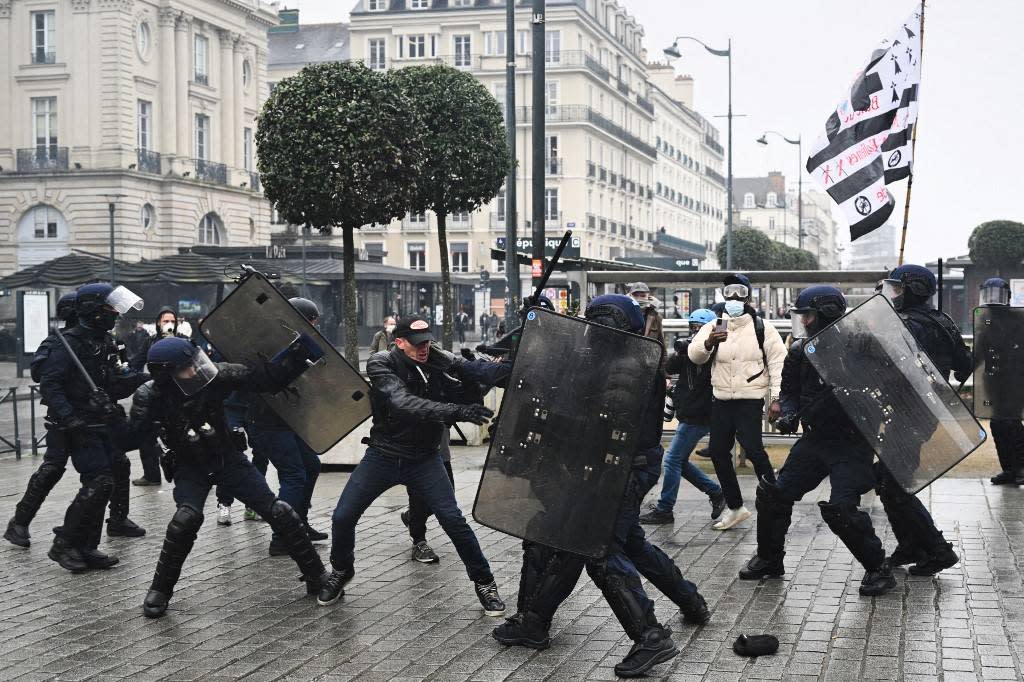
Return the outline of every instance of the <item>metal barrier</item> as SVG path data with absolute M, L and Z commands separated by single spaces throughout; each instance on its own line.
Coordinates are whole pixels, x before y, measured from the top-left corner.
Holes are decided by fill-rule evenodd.
M 17 387 L 1 388 L 0 408 L 6 403 L 11 406 L 11 415 L 13 423 L 13 434 L 0 435 L 0 444 L 6 447 L 0 449 L 0 454 L 5 454 L 11 452 L 15 454 L 16 459 L 20 460 L 23 453 L 22 430 L 19 415 L 19 403 L 27 399 L 29 403 L 30 424 L 29 429 L 31 452 L 33 456 L 37 455 L 39 445 L 45 438 L 45 430 L 37 438 L 36 409 L 36 401 L 40 399 L 37 385 L 30 385 L 28 389 L 28 396 L 19 395 L 19 390 L 24 390 Z

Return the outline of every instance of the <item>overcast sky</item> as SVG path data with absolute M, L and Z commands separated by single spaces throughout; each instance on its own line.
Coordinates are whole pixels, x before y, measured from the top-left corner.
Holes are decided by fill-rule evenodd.
M 908 261 L 917 262 L 967 253 L 967 239 L 976 224 L 993 219 L 1024 220 L 1024 186 L 1020 179 L 1024 155 L 1024 129 L 1020 120 L 1024 96 L 1024 43 L 1018 34 L 1024 23 L 1024 2 L 1017 0 L 930 0 L 926 8 L 919 127 L 907 251 Z M 734 175 L 762 175 L 780 169 L 794 185 L 798 166 L 796 148 L 772 137 L 768 147 L 754 143 L 760 133 L 769 128 L 793 137 L 803 135 L 805 151 L 874 47 L 907 17 L 916 4 L 911 0 L 859 0 L 844 2 L 820 0 L 620 0 L 645 28 L 650 58 L 656 59 L 677 34 L 692 35 L 719 49 L 733 38 L 733 112 L 747 117 L 734 119 Z M 706 53 L 698 44 L 686 42 L 676 70 L 695 76 L 696 108 L 708 117 L 727 111 L 726 60 Z M 346 21 L 354 0 L 288 0 L 287 7 L 299 6 L 301 22 Z M 898 206 L 892 218 L 902 225 L 906 180 L 893 186 Z M 849 240 L 846 224 L 838 214 L 843 241 Z M 717 119 L 725 142 L 726 121 Z M 805 172 L 805 187 L 815 186 Z

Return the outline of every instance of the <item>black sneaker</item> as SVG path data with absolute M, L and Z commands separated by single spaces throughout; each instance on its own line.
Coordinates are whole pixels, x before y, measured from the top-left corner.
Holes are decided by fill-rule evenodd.
M 646 672 L 656 665 L 674 658 L 680 652 L 671 638 L 671 630 L 660 626 L 649 629 L 645 632 L 641 641 L 636 643 L 624 659 L 613 668 L 617 677 L 630 678 L 643 676 Z
M 305 526 L 306 533 L 311 542 L 319 542 L 329 540 L 329 534 L 321 532 L 312 527 L 307 523 Z
M 411 556 L 412 560 L 422 563 L 429 564 L 439 562 L 439 558 L 436 554 L 426 542 L 422 541 L 414 545 Z
M 144 615 L 149 618 L 157 618 L 162 616 L 166 611 L 169 601 L 169 595 L 163 593 L 152 589 L 148 591 L 144 600 L 143 609 Z
M 30 547 L 30 534 L 27 526 L 17 524 L 13 518 L 9 522 L 3 537 L 10 542 L 15 545 L 26 548 Z
M 506 619 L 505 623 L 495 628 L 492 632 L 494 639 L 506 646 L 519 646 L 539 650 L 543 650 L 550 647 L 551 642 L 547 626 L 534 614 L 528 612 L 524 614 L 516 614 Z
M 269 556 L 287 556 L 289 553 L 286 545 L 275 537 L 272 537 L 269 547 Z
M 712 493 L 709 497 L 709 502 L 712 508 L 711 517 L 713 520 L 717 520 L 721 516 L 727 505 L 724 493 L 725 492 L 719 491 L 716 493 Z
M 325 570 L 319 577 L 311 578 L 304 575 L 300 576 L 300 580 L 306 584 L 306 593 L 310 596 L 316 596 L 329 579 L 331 574 L 331 572 Z
M 910 548 L 899 544 L 887 559 L 887 563 L 893 568 L 905 565 L 919 563 L 927 560 L 928 556 L 924 550 L 917 548 Z
M 674 522 L 674 514 L 670 511 L 663 511 L 652 505 L 649 512 L 640 516 L 638 520 L 642 524 L 653 525 L 666 524 L 670 524 Z
M 897 583 L 890 567 L 884 564 L 879 570 L 870 571 L 866 571 L 859 589 L 859 593 L 863 596 L 877 596 L 885 593 L 895 588 Z
M 106 529 L 108 537 L 140 537 L 145 536 L 146 530 L 139 526 L 127 517 L 123 519 L 116 519 L 111 518 L 106 521 Z
M 483 607 L 485 615 L 493 617 L 497 617 L 503 615 L 506 609 L 505 603 L 500 598 L 496 583 L 493 579 L 487 583 L 474 583 L 476 593 L 480 602 Z
M 67 544 L 63 538 L 59 536 L 55 538 L 52 546 L 48 552 L 48 557 L 52 560 L 58 563 L 61 567 L 74 573 L 81 573 L 86 571 L 89 567 L 86 563 L 80 551 L 76 548 Z
M 158 486 L 162 485 L 160 480 L 154 481 L 143 477 L 132 480 L 132 486 Z
M 407 510 L 400 513 L 400 518 L 402 522 L 407 529 L 409 527 L 409 523 L 410 515 L 408 510 Z
M 782 557 L 772 560 L 766 560 L 755 554 L 748 562 L 746 566 L 738 572 L 740 580 L 759 580 L 763 578 L 777 578 L 781 577 L 785 574 L 784 563 Z
M 958 555 L 954 552 L 950 543 L 945 543 L 944 548 L 936 553 L 928 556 L 926 559 L 910 567 L 909 574 L 916 576 L 931 576 L 941 571 L 956 565 L 959 561 Z
M 1003 471 L 989 479 L 992 485 L 999 485 L 1016 484 L 1016 477 L 1015 473 L 1008 471 Z
M 317 600 L 318 605 L 323 606 L 327 606 L 333 604 L 344 595 L 344 587 L 354 576 L 354 569 L 350 567 L 341 571 L 333 570 L 327 578 L 322 583 Z
M 683 620 L 687 623 L 697 625 L 703 625 L 708 623 L 711 618 L 711 613 L 704 598 L 699 593 L 695 593 L 679 605 Z
M 695 455 L 706 459 L 710 459 L 710 454 L 707 448 L 699 449 L 693 451 Z
M 86 550 L 81 550 L 81 554 L 88 568 L 93 569 L 108 569 L 118 564 L 120 559 L 116 556 L 106 554 L 96 549 L 88 549 Z

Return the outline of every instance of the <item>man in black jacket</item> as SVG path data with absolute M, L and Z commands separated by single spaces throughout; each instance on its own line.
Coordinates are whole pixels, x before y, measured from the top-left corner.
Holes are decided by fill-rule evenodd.
M 344 594 L 344 586 L 354 575 L 355 529 L 361 515 L 387 489 L 402 483 L 427 504 L 455 546 L 467 569 L 485 613 L 490 616 L 501 616 L 505 609 L 488 563 L 473 532 L 460 510 L 439 453 L 441 438 L 446 438 L 451 424 L 461 421 L 483 424 L 494 414 L 481 404 L 458 404 L 466 399 L 458 381 L 430 363 L 430 342 L 434 339 L 427 319 L 412 315 L 400 321 L 395 330 L 395 349 L 374 354 L 367 363 L 373 419 L 367 451 L 345 486 L 333 515 L 331 563 L 334 570 L 317 601 L 322 605 L 332 604 Z

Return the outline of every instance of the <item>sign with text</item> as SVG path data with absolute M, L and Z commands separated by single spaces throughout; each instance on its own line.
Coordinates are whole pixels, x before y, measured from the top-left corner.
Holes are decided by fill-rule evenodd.
M 581 239 L 575 235 L 571 237 L 562 254 L 562 258 L 579 258 L 581 254 Z M 516 239 L 516 249 L 517 253 L 528 255 L 532 255 L 533 242 L 532 237 L 524 237 Z M 549 258 L 553 256 L 561 240 L 561 235 L 556 236 L 545 237 L 545 257 Z M 496 248 L 504 250 L 506 241 L 504 237 L 498 237 L 496 240 Z

